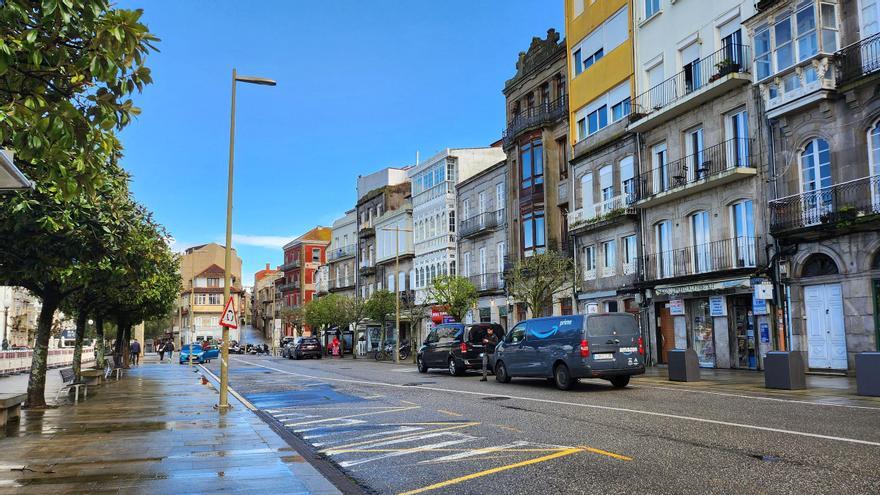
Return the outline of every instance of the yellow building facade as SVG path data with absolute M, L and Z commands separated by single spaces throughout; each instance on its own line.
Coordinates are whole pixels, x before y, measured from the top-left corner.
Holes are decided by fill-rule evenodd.
M 180 265 L 182 290 L 180 299 L 178 315 L 181 320 L 176 326 L 183 329 L 181 336 L 182 342 L 188 342 L 195 338 L 219 339 L 222 332 L 219 322 L 226 302 L 223 298 L 225 253 L 224 246 L 214 243 L 188 248 L 181 259 Z M 242 323 L 244 293 L 241 280 L 242 261 L 233 248 L 231 274 L 231 294 L 234 300 L 235 307 L 239 315 L 239 324 Z M 236 340 L 234 331 L 232 338 Z

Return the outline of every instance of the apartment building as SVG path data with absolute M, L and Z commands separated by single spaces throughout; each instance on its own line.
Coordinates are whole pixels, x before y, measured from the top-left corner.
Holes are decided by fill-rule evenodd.
M 326 263 L 326 251 L 330 243 L 331 229 L 323 226 L 317 226 L 283 246 L 284 256 L 284 264 L 279 267 L 284 273 L 284 279 L 278 288 L 282 296 L 282 307 L 299 307 L 312 300 L 315 294 L 314 277 L 318 267 Z M 294 335 L 294 330 L 290 325 L 286 325 L 285 335 Z M 311 332 L 306 325 L 306 332 Z
M 328 253 L 328 277 L 329 281 L 328 288 L 329 292 L 349 297 L 355 297 L 355 285 L 357 274 L 357 251 L 358 247 L 357 234 L 357 220 L 356 209 L 351 209 L 344 216 L 334 221 L 332 225 L 330 249 Z
M 507 252 L 507 161 L 503 160 L 456 185 L 457 209 L 461 218 L 458 227 L 458 245 L 459 275 L 468 278 L 477 290 L 479 296 L 476 306 L 468 317 L 469 322 L 489 322 L 498 323 L 507 328 L 507 316 L 508 306 L 504 282 L 504 262 Z
M 378 273 L 382 273 L 381 280 L 376 281 L 380 288 L 393 293 L 397 292 L 402 301 L 412 301 L 414 297 L 414 288 L 413 284 L 414 276 L 413 262 L 414 258 L 413 233 L 413 210 L 411 202 L 408 197 L 398 209 L 387 211 L 374 220 L 376 235 L 376 264 Z M 400 337 L 402 341 L 410 338 L 411 323 L 405 318 L 401 320 Z
M 641 285 L 645 290 L 652 357 L 659 363 L 667 362 L 667 352 L 674 348 L 694 348 L 703 367 L 761 369 L 763 356 L 776 345 L 772 331 L 774 307 L 772 301 L 756 298 L 756 287 L 767 282 L 767 258 L 766 209 L 757 206 L 764 203 L 765 162 L 761 151 L 766 146 L 758 131 L 762 112 L 752 89 L 752 54 L 742 22 L 756 13 L 753 0 L 722 0 L 701 3 L 696 9 L 691 1 L 639 0 L 634 2 L 636 95 L 632 103 L 628 131 L 636 134 L 639 166 L 636 207 L 640 209 L 642 246 Z
M 396 210 L 405 204 L 410 193 L 410 187 L 405 169 L 398 169 L 386 168 L 376 173 L 358 179 L 358 200 L 356 209 L 357 217 L 358 247 L 357 255 L 358 267 L 357 292 L 362 299 L 368 299 L 374 291 L 381 289 L 383 274 L 376 265 L 376 235 L 375 220 L 380 217 L 386 212 Z
M 631 108 L 634 75 L 632 21 L 632 2 L 628 0 L 600 0 L 593 2 L 570 0 L 566 2 L 566 23 L 570 92 L 571 179 L 569 196 L 572 200 L 567 225 L 580 275 L 577 290 L 577 312 L 584 313 L 625 311 L 639 313 L 638 262 L 640 251 L 636 179 L 638 154 L 636 135 L 627 129 Z
M 880 342 L 880 184 L 880 99 L 876 90 L 880 76 L 880 3 L 876 0 L 836 0 L 772 1 L 757 1 L 758 11 L 745 23 L 754 53 L 752 78 L 765 108 L 770 159 L 768 179 L 769 230 L 775 240 L 777 292 L 786 303 L 785 335 L 791 349 L 805 351 L 811 370 L 854 371 L 854 357 L 857 352 L 876 351 Z
M 0 343 L 4 343 L 10 348 L 22 348 L 32 346 L 36 333 L 38 319 L 42 304 L 41 300 L 22 287 L 0 286 L 0 310 L 3 314 Z
M 278 269 L 274 269 L 267 263 L 264 269 L 256 272 L 254 277 L 253 296 L 254 301 L 252 311 L 254 328 L 261 332 L 265 338 L 269 339 L 273 337 L 274 323 L 274 319 L 279 317 L 278 310 L 281 297 L 276 287 L 277 282 L 283 278 L 283 272 Z
M 416 300 L 419 304 L 432 303 L 429 299 L 429 288 L 437 276 L 461 274 L 457 270 L 457 247 L 456 228 L 459 215 L 456 209 L 456 184 L 469 178 L 504 159 L 503 149 L 496 147 L 480 148 L 448 148 L 408 170 L 412 186 L 412 193 L 415 259 L 414 260 Z M 431 325 L 425 324 L 420 327 L 427 330 Z
M 192 247 L 186 250 L 180 261 L 181 283 L 183 289 L 179 301 L 180 309 L 175 316 L 181 316 L 183 321 L 178 321 L 176 327 L 184 329 L 180 338 L 183 343 L 204 339 L 221 339 L 222 329 L 219 324 L 226 301 L 223 300 L 225 273 L 225 247 L 216 243 L 210 243 Z M 244 293 L 241 280 L 242 260 L 232 248 L 231 284 L 230 293 L 234 300 L 235 309 L 241 311 Z M 232 339 L 237 340 L 237 332 L 232 332 Z
M 527 51 L 520 53 L 516 65 L 516 74 L 506 82 L 503 91 L 506 101 L 507 126 L 502 140 L 507 159 L 507 197 L 511 206 L 508 210 L 508 257 L 511 262 L 551 249 L 569 252 L 567 217 L 570 199 L 570 189 L 568 169 L 569 146 L 566 43 L 554 29 L 549 29 L 546 38 L 534 37 Z M 553 306 L 554 314 L 566 314 L 572 312 L 572 301 L 570 295 L 557 298 Z M 512 316 L 511 325 L 529 316 L 523 304 L 515 302 L 516 311 Z

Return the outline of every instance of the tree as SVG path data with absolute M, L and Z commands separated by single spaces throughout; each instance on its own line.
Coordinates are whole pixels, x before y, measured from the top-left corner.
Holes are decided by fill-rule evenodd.
M 336 302 L 335 323 L 340 328 L 352 328 L 353 332 L 353 339 L 356 343 L 358 338 L 357 331 L 357 326 L 365 317 L 365 302 L 361 299 L 357 297 L 351 297 L 337 296 Z M 357 355 L 356 351 L 351 354 L 356 359 Z M 354 342 L 353 345 L 358 345 Z
M 414 292 L 409 291 L 402 294 L 400 303 L 401 313 L 401 318 L 409 321 L 411 337 L 410 341 L 413 363 L 415 363 L 417 358 L 417 350 L 420 343 L 417 337 L 420 334 L 421 324 L 424 319 L 428 305 L 418 303 Z
M 552 310 L 552 300 L 553 296 L 562 292 L 572 290 L 577 279 L 573 260 L 555 251 L 550 251 L 525 258 L 517 262 L 513 269 L 505 274 L 505 281 L 508 287 L 508 292 L 513 298 L 526 304 L 533 317 L 542 316 L 546 314 L 548 308 Z
M 381 324 L 382 331 L 382 335 L 381 339 L 383 343 L 386 341 L 386 331 L 387 323 L 390 318 L 395 312 L 396 304 L 394 294 L 386 290 L 378 290 L 372 294 L 370 298 L 364 303 L 364 308 L 365 316 Z
M 429 289 L 428 300 L 434 301 L 439 305 L 444 307 L 447 313 L 453 317 L 457 322 L 462 322 L 466 314 L 474 305 L 478 298 L 477 290 L 468 278 L 459 276 L 449 275 L 445 275 L 434 278 Z
M 285 326 L 289 326 L 294 328 L 296 336 L 300 336 L 301 334 L 303 321 L 303 311 L 301 307 L 285 307 L 280 309 L 280 318 Z

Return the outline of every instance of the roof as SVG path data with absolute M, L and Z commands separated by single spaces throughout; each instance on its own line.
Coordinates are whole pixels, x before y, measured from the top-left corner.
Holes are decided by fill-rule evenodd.
M 304 243 L 310 241 L 320 243 L 329 243 L 331 238 L 332 231 L 329 227 L 321 226 L 317 226 L 303 234 L 292 241 L 284 245 L 282 249 L 286 250 L 290 248 Z

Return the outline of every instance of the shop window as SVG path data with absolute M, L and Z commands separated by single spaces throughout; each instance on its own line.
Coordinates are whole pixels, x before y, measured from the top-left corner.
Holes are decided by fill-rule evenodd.
M 828 255 L 818 253 L 810 256 L 805 262 L 802 270 L 801 277 L 814 277 L 828 275 L 834 275 L 839 273 L 837 265 Z

